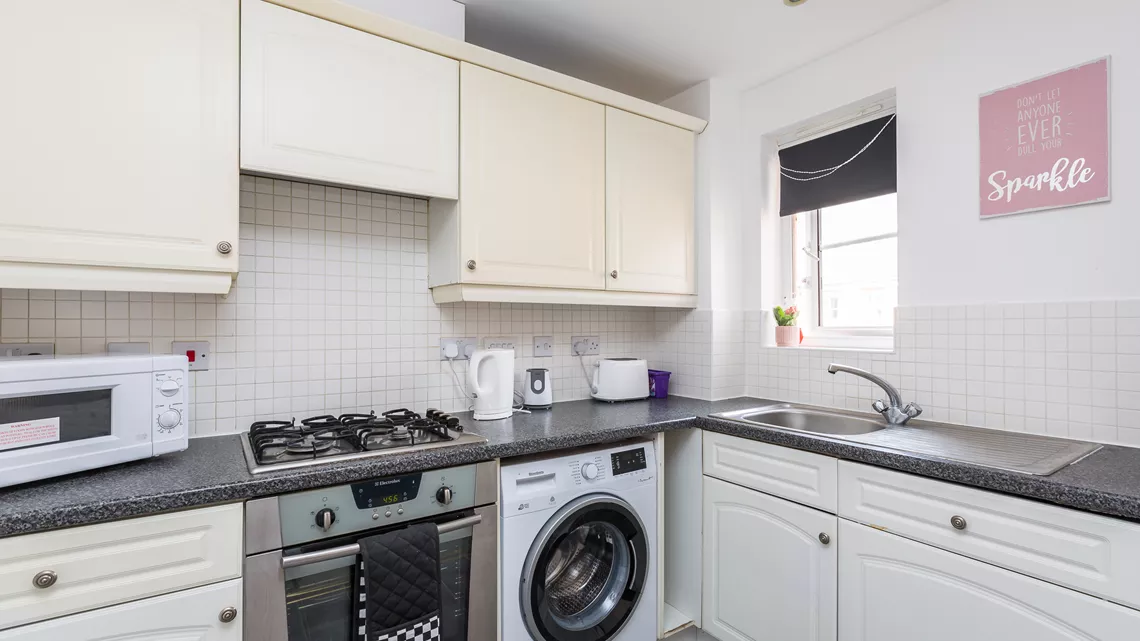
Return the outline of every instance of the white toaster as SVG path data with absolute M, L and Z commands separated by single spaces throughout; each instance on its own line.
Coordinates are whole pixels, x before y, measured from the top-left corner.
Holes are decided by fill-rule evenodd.
M 606 358 L 596 362 L 592 383 L 592 396 L 596 399 L 606 401 L 619 401 L 641 399 L 649 397 L 648 368 L 647 361 L 643 359 L 627 358 Z

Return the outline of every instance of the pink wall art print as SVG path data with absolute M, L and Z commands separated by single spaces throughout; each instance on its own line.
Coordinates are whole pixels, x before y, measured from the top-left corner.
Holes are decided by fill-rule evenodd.
M 986 218 L 1110 200 L 1109 87 L 1109 61 L 1107 57 L 981 96 L 979 107 L 980 143 L 980 215 Z

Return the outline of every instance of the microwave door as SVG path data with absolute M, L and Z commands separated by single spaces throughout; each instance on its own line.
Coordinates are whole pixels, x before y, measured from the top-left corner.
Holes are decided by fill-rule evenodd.
M 0 384 L 0 487 L 150 456 L 152 449 L 152 425 L 150 375 L 119 375 L 6 383 Z M 43 474 L 45 468 L 51 469 L 51 474 Z

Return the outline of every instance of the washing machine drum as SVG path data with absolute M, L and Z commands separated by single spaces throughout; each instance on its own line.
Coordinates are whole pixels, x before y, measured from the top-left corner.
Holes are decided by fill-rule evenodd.
M 577 498 L 558 511 L 537 535 L 527 556 L 520 584 L 520 597 L 523 614 L 530 633 L 537 641 L 603 641 L 613 638 L 624 626 L 637 605 L 644 590 L 649 560 L 649 549 L 643 524 L 631 505 L 614 495 L 596 494 Z

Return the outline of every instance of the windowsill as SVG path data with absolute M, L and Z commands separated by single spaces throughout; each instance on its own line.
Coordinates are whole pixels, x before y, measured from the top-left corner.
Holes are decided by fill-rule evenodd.
M 767 345 L 766 348 L 773 349 L 795 351 L 816 351 L 820 352 L 824 351 L 843 352 L 872 353 L 879 354 L 892 354 L 896 352 L 893 348 L 871 347 L 841 346 L 826 346 L 818 345 L 802 344 L 797 346 L 787 346 Z

